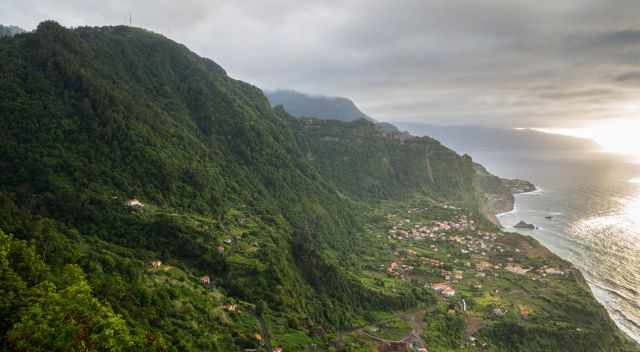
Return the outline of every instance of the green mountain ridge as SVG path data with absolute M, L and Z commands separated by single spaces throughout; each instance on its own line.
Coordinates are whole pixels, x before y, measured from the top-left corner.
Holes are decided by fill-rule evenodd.
M 418 191 L 431 192 L 447 198 L 451 201 L 474 202 L 472 183 L 473 172 L 471 158 L 461 157 L 435 140 L 428 137 L 399 138 L 393 133 L 388 133 L 377 128 L 376 124 L 363 120 L 352 122 L 343 122 L 319 119 L 303 119 L 293 121 L 298 141 L 309 161 L 317 167 L 321 174 L 352 194 L 365 199 L 374 198 L 388 198 Z
M 354 121 L 359 119 L 363 119 L 375 122 L 373 119 L 361 111 L 350 99 L 342 97 L 333 97 L 310 95 L 291 90 L 277 90 L 273 91 L 264 91 L 272 106 L 282 105 L 287 112 L 296 117 L 312 117 L 337 120 L 342 121 Z
M 0 229 L 0 348 L 13 351 L 131 351 L 216 351 L 269 350 L 279 344 L 289 351 L 306 349 L 360 351 L 375 348 L 357 329 L 408 310 L 435 309 L 446 303 L 419 276 L 393 277 L 378 268 L 409 249 L 394 239 L 380 241 L 397 216 L 414 212 L 409 206 L 431 209 L 415 222 L 459 218 L 484 231 L 500 231 L 480 214 L 484 199 L 476 184 L 473 160 L 459 156 L 431 138 L 397 138 L 366 121 L 344 122 L 294 118 L 282 109 L 273 109 L 258 87 L 230 78 L 219 65 L 156 33 L 129 27 L 82 27 L 71 30 L 49 21 L 41 23 L 36 31 L 0 40 Z M 541 316 L 533 319 L 485 317 L 477 338 L 495 351 L 564 349 L 569 350 L 638 350 L 619 331 L 591 295 L 581 275 L 555 257 L 528 259 L 528 265 L 554 264 L 569 273 L 557 281 L 545 279 L 540 295 L 531 292 Z M 434 335 L 440 322 L 468 324 L 459 308 L 451 308 L 455 314 L 426 316 L 423 323 L 434 328 L 424 334 L 431 349 L 484 350 L 450 334 Z M 463 293 L 479 309 L 490 309 L 487 302 Z M 498 235 L 505 242 L 524 243 L 520 235 Z M 584 343 L 571 343 L 578 328 Z M 425 247 L 422 254 L 440 255 Z M 532 239 L 526 247 L 540 248 Z M 490 260 L 507 260 L 499 255 Z

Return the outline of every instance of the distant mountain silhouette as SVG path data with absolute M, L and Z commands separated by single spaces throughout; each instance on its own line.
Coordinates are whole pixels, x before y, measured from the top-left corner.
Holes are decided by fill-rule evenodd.
M 21 33 L 26 32 L 25 30 L 19 27 L 15 26 L 9 26 L 1 25 L 0 23 L 0 38 L 10 36 Z
M 426 124 L 397 122 L 396 126 L 413 134 L 421 136 L 425 135 L 436 139 L 460 153 L 470 153 L 474 151 L 488 151 L 509 149 L 514 150 L 546 150 L 569 151 L 592 151 L 601 149 L 596 143 L 588 139 L 545 133 L 528 129 L 517 129 L 495 128 L 472 126 L 439 126 Z
M 352 121 L 360 119 L 365 119 L 371 121 L 376 121 L 361 111 L 360 111 L 353 101 L 347 98 L 339 97 L 332 97 L 306 94 L 291 90 L 278 90 L 274 91 L 264 91 L 272 106 L 282 105 L 287 112 L 292 115 L 298 117 L 315 117 L 334 120 L 345 121 Z

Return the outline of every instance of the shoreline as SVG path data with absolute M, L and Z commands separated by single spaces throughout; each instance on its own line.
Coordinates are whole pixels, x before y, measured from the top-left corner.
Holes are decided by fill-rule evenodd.
M 591 279 L 586 279 L 591 275 L 580 270 L 580 265 L 576 263 L 557 252 L 557 248 L 543 244 L 531 231 L 523 232 L 519 232 L 520 229 L 510 227 L 509 229 L 522 235 L 531 237 L 540 242 L 542 246 L 548 249 L 554 255 L 559 257 L 571 264 L 575 269 L 579 271 L 587 283 L 593 297 L 600 305 L 604 307 L 609 317 L 624 334 L 630 339 L 640 345 L 640 339 L 635 338 L 633 332 L 618 321 L 621 319 L 629 321 L 636 325 L 624 312 L 617 308 L 607 304 L 608 299 L 603 295 L 614 293 L 618 293 L 613 289 L 599 284 Z M 506 227 L 500 222 L 500 218 L 518 212 L 517 201 L 516 196 L 523 194 L 529 194 L 542 193 L 543 189 L 538 188 L 533 191 L 514 194 L 514 198 L 513 209 L 507 212 L 500 213 L 495 215 L 501 227 L 506 230 Z M 567 236 L 566 232 L 560 232 L 558 235 Z M 544 231 L 551 232 L 542 228 L 536 228 Z M 554 233 L 558 232 L 550 231 Z
M 513 194 L 513 200 L 512 209 L 508 211 L 499 213 L 496 213 L 495 216 L 498 220 L 500 226 L 505 227 L 499 222 L 499 218 L 504 216 L 507 215 L 517 212 L 518 208 L 517 210 L 516 196 L 530 194 L 538 194 L 543 192 L 542 188 L 536 186 L 536 189 L 531 191 L 517 193 Z
M 517 212 L 517 208 L 514 199 L 514 204 L 511 211 L 510 209 L 509 211 L 495 214 L 496 218 L 498 218 L 498 222 L 499 220 L 499 218 L 504 216 L 507 215 Z M 502 226 L 501 222 L 500 225 Z

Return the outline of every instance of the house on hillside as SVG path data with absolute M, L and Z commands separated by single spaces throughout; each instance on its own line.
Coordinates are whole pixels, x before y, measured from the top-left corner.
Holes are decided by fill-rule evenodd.
M 162 263 L 162 261 L 158 260 L 156 260 L 151 262 L 151 265 L 153 269 L 159 269 L 161 267 Z
M 526 269 L 524 268 L 520 265 L 512 263 L 510 263 L 505 266 L 505 270 L 512 273 L 520 275 L 524 275 L 532 269 Z
M 230 304 L 225 304 L 223 307 L 223 309 L 229 312 L 237 312 L 237 306 L 238 305 L 229 303 Z
M 442 282 L 444 283 L 435 283 L 431 285 L 432 289 L 446 297 L 450 297 L 455 295 L 456 293 L 455 289 L 453 289 L 448 283 Z
M 564 275 L 564 272 L 558 269 L 554 268 L 546 268 L 545 271 L 547 274 L 556 275 Z
M 206 286 L 210 284 L 210 277 L 207 275 L 200 277 L 200 282 L 204 285 Z
M 446 297 L 451 297 L 455 295 L 456 293 L 455 289 L 451 288 L 453 287 L 448 287 L 441 291 L 441 294 Z
M 144 206 L 144 204 L 134 197 L 128 200 L 127 199 L 126 205 L 134 209 L 142 209 Z

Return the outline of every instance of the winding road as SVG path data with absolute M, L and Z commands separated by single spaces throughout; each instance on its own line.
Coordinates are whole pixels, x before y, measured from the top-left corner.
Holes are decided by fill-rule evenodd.
M 416 349 L 427 348 L 425 341 L 421 336 L 424 329 L 424 317 L 427 312 L 423 310 L 419 310 L 411 313 L 401 315 L 397 317 L 409 322 L 412 328 L 411 334 L 410 333 L 399 340 L 390 340 L 375 336 L 365 331 L 365 327 L 356 330 L 356 332 L 362 335 L 381 343 L 392 344 L 406 344 L 412 346 Z M 374 325 L 381 324 L 379 323 Z

